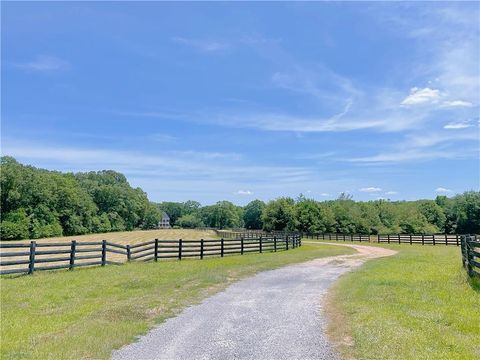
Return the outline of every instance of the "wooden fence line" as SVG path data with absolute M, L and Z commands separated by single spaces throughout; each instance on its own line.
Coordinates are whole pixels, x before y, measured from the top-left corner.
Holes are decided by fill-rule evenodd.
M 110 242 L 105 240 L 97 242 L 78 242 L 74 240 L 69 243 L 39 243 L 32 241 L 28 244 L 24 243 L 0 242 L 0 275 L 22 273 L 31 274 L 35 271 L 44 270 L 67 269 L 71 270 L 78 267 L 115 264 L 120 266 L 121 262 L 107 260 L 109 253 L 124 255 L 126 261 L 157 261 L 161 259 L 179 259 L 190 257 L 196 257 L 203 259 L 208 256 L 222 256 L 236 254 L 272 252 L 287 250 L 301 246 L 301 237 L 297 234 L 278 236 L 258 236 L 254 238 L 249 234 L 233 238 L 223 238 L 216 240 L 185 240 L 181 239 L 175 240 L 162 240 L 156 239 L 138 244 L 130 245 L 123 245 Z M 37 264 L 53 263 L 45 266 Z M 52 250 L 48 247 L 61 248 Z M 18 268 L 19 264 L 24 267 Z
M 480 277 L 480 239 L 475 235 L 462 235 L 461 238 L 462 266 L 467 270 L 468 275 L 472 277 L 476 276 Z
M 442 245 L 451 245 L 460 246 L 460 239 L 462 235 L 458 234 L 381 234 L 375 235 L 353 234 L 325 233 L 304 233 L 302 237 L 313 239 L 322 240 L 349 241 L 385 243 L 400 244 Z

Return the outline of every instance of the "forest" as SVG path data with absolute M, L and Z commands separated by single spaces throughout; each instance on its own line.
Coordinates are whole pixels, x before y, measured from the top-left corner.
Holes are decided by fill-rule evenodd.
M 110 170 L 73 173 L 65 173 L 37 168 L 19 163 L 13 157 L 2 157 L 0 167 L 1 205 L 1 217 L 0 230 L 2 239 L 22 239 L 155 228 L 163 211 L 169 215 L 172 227 L 193 228 L 205 227 L 216 228 L 239 228 L 289 231 L 376 234 L 399 233 L 480 233 L 480 191 L 468 191 L 452 197 L 437 196 L 435 200 L 400 201 L 377 200 L 365 202 L 355 201 L 347 194 L 342 194 L 335 200 L 319 202 L 301 195 L 296 198 L 283 197 L 267 202 L 255 199 L 242 208 L 228 201 L 220 201 L 213 205 L 203 206 L 197 201 L 153 203 L 149 200 L 146 193 L 140 188 L 132 188 L 123 174 Z

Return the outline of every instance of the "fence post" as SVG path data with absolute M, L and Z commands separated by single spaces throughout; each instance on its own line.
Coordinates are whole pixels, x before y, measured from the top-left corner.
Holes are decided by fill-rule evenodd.
M 466 267 L 466 260 L 465 243 L 465 237 L 466 236 L 462 235 L 460 241 L 461 239 L 461 247 L 462 261 L 462 265 L 465 269 Z M 457 238 L 458 240 L 458 236 L 457 234 Z
M 222 237 L 221 242 L 221 257 L 224 257 L 224 240 Z
M 101 266 L 105 266 L 106 264 L 106 240 L 102 240 L 102 251 Z
M 35 257 L 36 241 L 31 241 L 30 246 L 29 263 L 29 267 L 28 274 L 32 274 L 34 271 Z
M 288 237 L 288 235 L 286 235 L 285 240 L 286 246 L 286 250 L 290 249 L 289 248 Z
M 433 245 L 437 244 L 435 242 L 435 237 L 436 236 L 432 235 Z
M 401 238 L 399 233 L 398 235 L 398 242 L 400 245 L 401 242 Z
M 204 239 L 201 239 L 200 244 L 200 259 L 203 259 L 204 253 Z
M 262 236 L 260 236 L 259 241 L 259 253 L 262 253 L 262 249 L 263 251 L 262 247 L 263 243 L 262 245 Z
M 456 244 L 458 247 L 459 243 L 459 236 L 460 235 L 456 234 Z
M 155 239 L 154 255 L 154 261 L 157 261 L 158 259 L 158 250 L 159 240 L 157 239 Z
M 470 237 L 466 237 L 465 242 L 466 249 L 467 265 L 466 263 L 468 275 L 471 277 L 475 276 L 474 275 L 473 265 L 472 264 L 474 260 L 474 255 L 471 249 L 470 250 L 469 240 L 470 242 Z
M 277 240 L 275 235 L 274 237 L 274 250 L 276 253 L 277 249 Z
M 377 242 L 380 243 L 380 234 L 377 234 Z
M 242 235 L 241 240 L 241 255 L 245 254 L 244 253 L 244 239 Z
M 448 242 L 447 235 L 446 233 L 444 234 L 445 238 L 445 245 L 448 246 Z
M 387 234 L 387 239 L 389 245 L 390 243 L 390 234 Z
M 131 252 L 130 245 L 126 245 L 127 257 L 127 261 L 130 262 L 131 258 Z
M 410 245 L 412 245 L 412 236 L 410 233 L 409 238 Z
M 181 260 L 182 258 L 182 241 L 183 243 L 182 239 L 179 239 L 178 244 L 178 260 Z
M 424 245 L 424 234 L 422 234 L 422 245 Z
M 70 255 L 69 268 L 70 270 L 74 268 L 74 264 L 76 248 L 76 241 L 74 240 L 72 240 L 71 245 Z

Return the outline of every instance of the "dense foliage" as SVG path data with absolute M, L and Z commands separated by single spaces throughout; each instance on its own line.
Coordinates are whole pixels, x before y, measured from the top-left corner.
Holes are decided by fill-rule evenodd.
M 355 202 L 347 195 L 343 194 L 336 200 L 319 202 L 302 196 L 296 199 L 285 197 L 270 201 L 266 204 L 260 200 L 254 200 L 242 208 L 227 201 L 222 201 L 213 205 L 202 207 L 198 204 L 194 209 L 186 203 L 160 203 L 159 208 L 171 216 L 173 226 L 190 228 L 195 227 L 234 228 L 244 227 L 248 229 L 281 230 L 309 232 L 356 233 L 366 234 L 411 233 L 480 233 L 480 192 L 471 191 L 449 198 L 440 195 L 434 200 L 402 201 L 394 202 L 383 200 L 363 202 Z M 172 216 L 170 212 L 173 208 Z
M 213 205 L 203 206 L 196 201 L 151 203 L 140 188 L 133 189 L 128 183 L 124 175 L 113 171 L 104 171 L 72 174 L 44 170 L 20 164 L 11 157 L 2 157 L 1 162 L 1 239 L 38 238 L 42 237 L 152 228 L 156 227 L 163 211 L 169 214 L 171 226 L 187 228 L 209 227 L 216 228 L 239 228 L 273 230 L 375 234 L 380 233 L 480 233 L 480 192 L 470 191 L 453 197 L 439 196 L 434 200 L 426 200 L 393 202 L 385 200 L 354 202 L 350 196 L 343 194 L 336 200 L 320 202 L 300 196 L 296 199 L 282 197 L 265 203 L 260 200 L 254 200 L 244 207 L 237 206 L 228 201 L 220 201 Z
M 148 229 L 156 226 L 161 215 L 157 207 L 148 201 L 146 194 L 139 188 L 134 189 L 128 183 L 124 175 L 113 171 L 105 171 L 73 174 L 45 170 L 23 165 L 10 157 L 2 157 L 0 178 L 1 192 L 1 239 L 13 239 L 34 238 L 127 230 L 138 228 Z

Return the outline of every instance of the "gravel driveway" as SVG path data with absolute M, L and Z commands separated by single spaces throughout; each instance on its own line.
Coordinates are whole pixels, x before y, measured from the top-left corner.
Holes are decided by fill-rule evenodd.
M 340 275 L 360 265 L 370 258 L 392 255 L 393 251 L 374 247 L 346 244 L 357 249 L 358 254 L 324 258 L 260 273 L 253 277 L 234 283 L 225 290 L 205 300 L 200 304 L 185 309 L 179 316 L 169 319 L 156 327 L 133 343 L 114 352 L 111 357 L 116 360 L 137 359 L 159 359 L 163 360 L 178 359 L 320 359 L 335 359 L 336 357 L 324 333 L 325 324 L 322 314 L 322 299 L 328 288 Z

